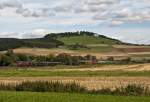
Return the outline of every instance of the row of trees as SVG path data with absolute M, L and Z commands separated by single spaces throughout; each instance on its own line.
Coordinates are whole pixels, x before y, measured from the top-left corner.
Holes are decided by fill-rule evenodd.
M 23 54 L 17 54 L 13 53 L 13 51 L 12 50 L 8 50 L 7 53 L 3 54 L 0 55 L 0 66 L 4 66 L 13 65 L 19 61 L 30 62 L 34 63 L 35 62 L 58 62 L 62 64 L 69 65 L 77 65 L 81 64 L 80 62 L 82 61 L 83 64 L 84 60 L 86 62 L 88 60 L 97 60 L 95 56 L 88 55 L 86 56 L 72 56 L 68 54 L 63 53 L 56 56 L 52 55 L 44 56 L 38 56 Z
M 57 33 L 52 33 L 45 36 L 45 38 L 54 38 L 63 37 L 67 37 L 80 36 L 95 36 L 95 33 L 84 31 L 78 31 L 76 32 L 71 32 Z
M 81 36 L 90 36 L 100 38 L 107 41 L 107 44 L 109 42 L 113 42 L 115 44 L 126 44 L 116 39 L 111 38 L 106 36 L 91 32 L 85 31 L 78 31 L 76 32 L 70 32 L 58 33 L 54 33 L 48 34 L 44 37 L 47 38 L 51 38 L 56 39 L 62 37 L 68 37 Z

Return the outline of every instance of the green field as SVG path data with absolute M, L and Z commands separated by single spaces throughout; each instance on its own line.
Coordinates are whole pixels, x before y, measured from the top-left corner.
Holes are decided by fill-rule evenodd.
M 116 49 L 112 46 L 108 46 L 110 45 L 106 46 L 99 46 L 89 47 L 89 49 L 83 48 L 77 49 L 79 50 L 73 50 L 75 51 L 87 53 L 100 53 L 103 52 L 101 53 L 105 52 L 104 53 L 113 51 L 114 50 Z
M 64 42 L 65 45 L 69 45 L 76 44 L 76 43 L 88 45 L 89 44 L 108 44 L 113 45 L 111 44 L 116 44 L 119 42 L 116 40 L 108 39 L 104 38 L 100 38 L 92 36 L 75 36 L 73 37 L 62 37 L 58 38 L 58 40 Z
M 0 102 L 150 102 L 150 97 L 137 97 L 121 96 L 115 96 L 103 95 L 99 95 L 83 94 L 79 94 L 63 93 L 40 93 L 24 92 L 0 92 Z
M 150 77 L 150 71 L 144 71 L 138 72 L 130 71 L 132 72 L 128 71 L 130 72 L 126 71 L 52 71 L 44 70 L 46 71 L 42 70 L 44 71 L 40 70 L 32 70 L 26 69 L 28 70 L 22 69 L 8 69 L 4 70 L 0 70 L 0 77 L 41 77 L 56 76 L 71 77 L 97 77 L 95 76 L 104 77 L 111 77 L 113 76 L 118 77 L 122 76 L 129 77 L 137 77 L 141 76 L 146 77 Z

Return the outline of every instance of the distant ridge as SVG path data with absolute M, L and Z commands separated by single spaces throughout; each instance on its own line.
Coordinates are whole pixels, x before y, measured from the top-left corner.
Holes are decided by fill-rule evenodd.
M 29 39 L 22 39 L 8 38 L 0 38 L 0 51 L 8 50 L 9 49 L 13 49 L 21 47 L 29 47 L 33 48 L 31 47 L 46 48 L 52 48 L 64 45 L 64 43 L 60 41 L 50 38 L 49 39 L 45 38 L 41 38 Z

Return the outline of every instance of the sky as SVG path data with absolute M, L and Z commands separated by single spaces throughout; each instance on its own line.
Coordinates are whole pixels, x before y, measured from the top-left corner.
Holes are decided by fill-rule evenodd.
M 39 38 L 43 36 L 48 33 L 62 32 L 79 31 L 88 31 L 93 32 L 104 35 L 121 40 L 125 42 L 143 44 L 150 44 L 150 0 L 0 0 L 0 38 Z

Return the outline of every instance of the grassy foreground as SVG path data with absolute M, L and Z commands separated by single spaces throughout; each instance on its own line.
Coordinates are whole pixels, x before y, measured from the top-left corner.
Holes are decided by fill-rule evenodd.
M 8 69 L 4 70 L 0 70 L 0 77 L 41 77 L 56 76 L 71 77 L 97 77 L 95 76 L 104 77 L 112 77 L 110 76 L 118 77 L 122 76 L 129 77 L 137 77 L 141 76 L 146 77 L 150 77 L 150 71 L 133 72 L 123 71 L 51 71 L 34 70 L 26 69 L 28 70 L 22 69 Z
M 79 94 L 63 93 L 39 93 L 33 92 L 35 93 L 31 92 L 0 92 L 0 102 L 150 102 L 150 97 L 138 97 L 122 96 L 117 96 L 103 95 L 99 95 L 83 94 Z

